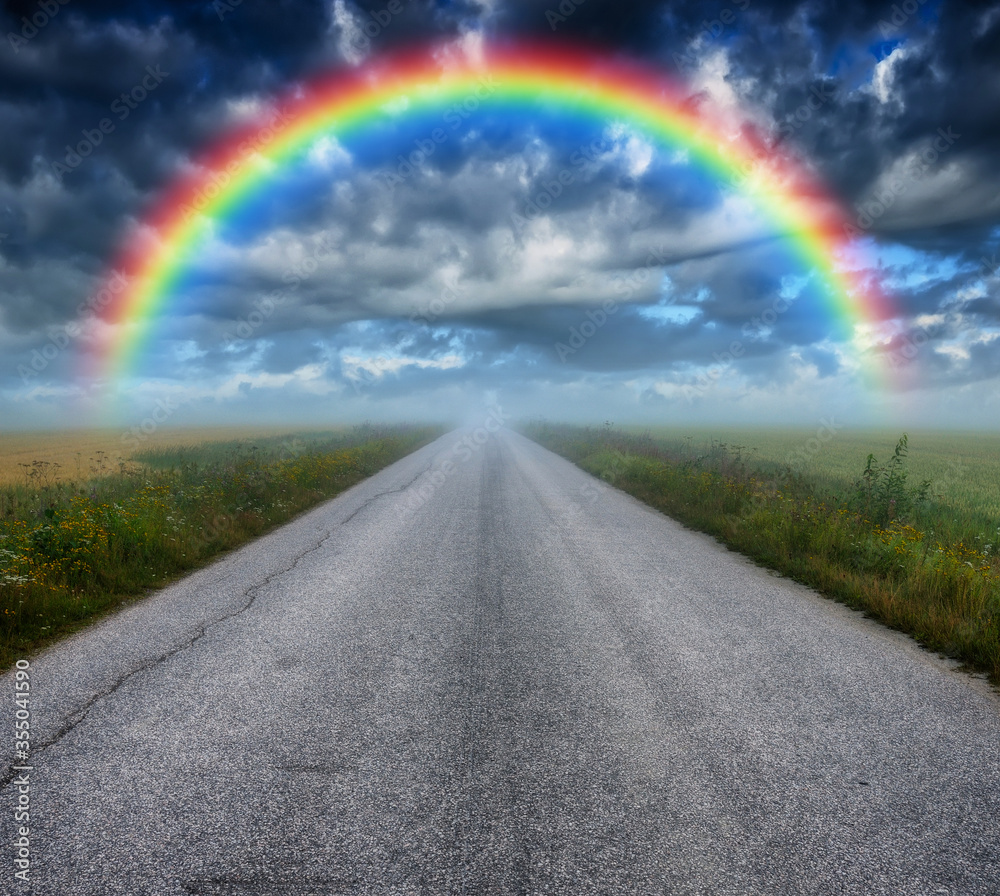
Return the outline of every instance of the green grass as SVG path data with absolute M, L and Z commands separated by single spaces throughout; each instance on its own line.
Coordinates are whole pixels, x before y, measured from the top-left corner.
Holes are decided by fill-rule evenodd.
M 36 487 L 6 486 L 0 491 L 0 669 L 119 606 L 173 580 L 333 496 L 441 435 L 439 427 L 373 427 L 365 425 L 348 430 L 263 437 L 259 439 L 156 448 L 139 453 L 116 471 L 100 470 L 90 482 L 52 483 Z
M 526 435 L 681 522 L 712 535 L 750 557 L 915 637 L 920 642 L 987 674 L 1000 685 L 1000 514 L 996 513 L 1000 467 L 1000 438 L 980 435 L 913 434 L 893 461 L 899 434 L 787 432 L 744 431 L 740 432 L 621 431 L 540 424 L 524 428 Z M 862 476 L 872 454 L 870 488 Z
M 771 475 L 780 475 L 788 469 L 807 478 L 818 490 L 838 495 L 848 490 L 861 471 L 869 452 L 881 457 L 891 454 L 899 436 L 899 431 L 841 429 L 836 423 L 811 429 L 655 428 L 651 429 L 625 428 L 632 435 L 647 434 L 675 454 L 705 455 L 718 446 L 743 457 Z M 931 482 L 931 495 L 935 499 L 923 521 L 942 527 L 941 536 L 957 540 L 983 534 L 995 536 L 1000 525 L 1000 433 L 910 431 L 907 464 L 912 480 Z

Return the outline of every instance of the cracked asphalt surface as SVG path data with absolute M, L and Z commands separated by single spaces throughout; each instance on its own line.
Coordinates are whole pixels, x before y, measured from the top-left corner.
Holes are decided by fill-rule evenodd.
M 30 885 L 13 879 L 17 772 L 8 772 L 0 806 L 0 892 L 40 894 L 470 894 L 823 894 L 993 896 L 1000 892 L 1000 700 L 985 684 L 857 614 L 768 572 L 636 502 L 512 432 L 448 434 L 320 508 L 31 660 Z M 7 697 L 9 737 L 13 744 L 14 703 Z

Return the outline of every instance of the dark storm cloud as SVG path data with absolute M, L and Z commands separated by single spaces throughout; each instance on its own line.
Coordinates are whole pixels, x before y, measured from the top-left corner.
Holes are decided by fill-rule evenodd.
M 1000 18 L 984 4 L 916 2 L 907 4 L 869 4 L 837 6 L 837 15 L 793 15 L 783 23 L 784 42 L 792 52 L 762 53 L 766 30 L 748 30 L 732 48 L 740 72 L 753 77 L 753 98 L 763 100 L 772 92 L 777 98 L 772 104 L 780 131 L 821 168 L 846 200 L 863 212 L 865 203 L 882 201 L 889 208 L 871 227 L 910 240 L 909 230 L 998 218 L 997 202 L 983 199 L 997 194 L 1000 181 L 996 160 L 1000 151 Z M 854 39 L 854 47 L 842 50 L 843 71 L 837 71 L 835 52 L 830 55 L 831 68 L 810 72 L 808 58 L 818 40 L 829 49 Z M 884 92 L 852 90 L 851 78 L 875 67 Z M 894 169 L 892 193 L 879 177 Z M 921 203 L 915 199 L 937 177 L 941 177 Z M 898 42 L 898 50 L 885 55 Z
M 922 357 L 943 385 L 995 376 L 995 345 L 976 336 L 996 327 L 1000 232 L 1000 13 L 989 5 L 928 0 L 886 3 L 737 0 L 684 4 L 590 0 L 307 0 L 57 4 L 55 15 L 24 1 L 4 3 L 0 23 L 0 344 L 11 363 L 0 375 L 0 390 L 25 386 L 16 373 L 75 319 L 125 234 L 160 192 L 223 128 L 316 72 L 422 41 L 461 40 L 474 31 L 494 40 L 582 41 L 672 71 L 706 91 L 727 89 L 753 112 L 764 139 L 794 150 L 823 177 L 877 247 L 909 246 L 916 259 L 887 263 L 882 276 L 905 285 L 906 321 L 890 352 L 920 331 Z M 623 141 L 577 165 L 573 154 L 608 134 L 562 132 L 556 120 L 519 129 L 483 118 L 477 130 L 445 143 L 412 177 L 392 186 L 397 146 L 381 158 L 365 154 L 316 177 L 259 233 L 233 234 L 217 260 L 207 258 L 150 352 L 150 373 L 168 380 L 181 366 L 206 378 L 244 370 L 284 377 L 309 364 L 341 376 L 339 354 L 353 349 L 435 359 L 456 352 L 465 362 L 448 370 L 406 364 L 368 384 L 401 396 L 416 384 L 485 382 L 499 370 L 510 384 L 677 372 L 704 366 L 738 341 L 746 374 L 760 384 L 788 374 L 792 350 L 823 379 L 841 372 L 828 319 L 812 299 L 789 303 L 768 326 L 754 325 L 783 292 L 778 251 L 766 229 L 722 227 L 724 198 L 661 158 L 633 167 Z M 273 313 L 254 311 L 307 260 L 317 239 L 330 232 L 337 246 Z M 630 271 L 648 269 L 651 248 L 672 283 L 670 296 L 650 278 L 627 301 L 616 287 Z M 619 301 L 606 323 L 569 355 L 557 349 L 609 298 Z M 26 383 L 73 384 L 72 345 Z M 529 210 L 567 170 L 573 177 L 541 216 Z M 444 305 L 429 326 L 413 323 L 436 303 Z M 657 302 L 681 312 L 656 315 Z

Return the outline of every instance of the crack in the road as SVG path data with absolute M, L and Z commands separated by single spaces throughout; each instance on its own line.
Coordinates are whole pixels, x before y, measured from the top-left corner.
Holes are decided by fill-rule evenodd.
M 340 522 L 343 525 L 350 521 L 359 513 L 375 501 L 386 496 L 403 492 L 410 488 L 415 482 L 431 470 L 434 465 L 434 459 L 432 459 L 425 469 L 422 470 L 404 485 L 398 488 L 386 490 L 375 495 L 365 501 Z
M 254 604 L 262 590 L 277 578 L 286 574 L 295 568 L 303 558 L 319 549 L 333 534 L 335 530 L 331 529 L 316 543 L 295 557 L 291 564 L 273 573 L 246 591 L 243 596 L 250 598 L 237 609 L 203 624 L 187 639 L 167 652 L 152 658 L 129 670 L 115 681 L 113 685 L 91 696 L 82 706 L 69 716 L 61 727 L 51 736 L 45 740 L 32 745 L 31 755 L 40 753 L 54 745 L 86 719 L 90 711 L 97 702 L 116 693 L 125 683 L 135 676 L 169 660 L 181 652 L 190 648 L 215 627 L 248 611 Z M 339 526 L 346 525 L 360 512 L 378 499 L 405 491 L 433 467 L 433 459 L 428 466 L 401 487 L 380 492 L 365 501 L 340 522 Z M 6 787 L 17 775 L 12 763 L 0 779 L 0 789 Z
M 130 669 L 109 687 L 91 696 L 81 707 L 68 717 L 64 723 L 55 733 L 45 740 L 32 745 L 31 755 L 38 754 L 54 745 L 86 719 L 90 711 L 96 703 L 114 694 L 133 677 L 169 660 L 181 652 L 190 648 L 215 627 L 248 611 L 254 604 L 262 590 L 277 578 L 286 574 L 295 568 L 303 558 L 319 549 L 334 534 L 332 528 L 316 543 L 295 557 L 291 564 L 273 573 L 246 591 L 243 596 L 250 598 L 235 610 L 203 624 L 188 638 L 173 648 Z M 405 491 L 418 479 L 430 470 L 433 465 L 433 459 L 430 464 L 403 486 L 378 493 L 365 501 L 340 522 L 340 526 L 346 525 L 360 512 L 378 499 Z M 12 763 L 0 779 L 0 789 L 6 787 L 17 775 Z
M 201 625 L 192 636 L 170 650 L 148 660 L 129 670 L 110 687 L 91 696 L 75 713 L 71 714 L 60 728 L 49 738 L 37 744 L 33 743 L 31 750 L 32 757 L 54 745 L 86 719 L 90 711 L 97 702 L 116 693 L 123 685 L 137 675 L 169 660 L 181 652 L 190 648 L 215 627 L 246 612 L 253 606 L 262 590 L 277 578 L 293 570 L 303 558 L 321 548 L 333 533 L 332 528 L 316 543 L 296 556 L 292 563 L 268 576 L 264 580 L 246 590 L 243 596 L 250 598 L 240 607 Z M 15 769 L 11 766 L 0 780 L 0 789 L 7 786 L 15 776 Z

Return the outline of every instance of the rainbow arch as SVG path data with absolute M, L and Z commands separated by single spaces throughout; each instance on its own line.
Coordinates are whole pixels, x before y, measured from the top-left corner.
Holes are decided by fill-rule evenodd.
M 693 163 L 750 198 L 789 243 L 805 268 L 815 272 L 828 298 L 829 312 L 849 327 L 877 324 L 896 315 L 891 298 L 859 270 L 853 227 L 841 207 L 820 181 L 794 155 L 770 145 L 748 124 L 693 100 L 688 89 L 653 69 L 587 49 L 515 44 L 485 48 L 473 57 L 430 47 L 374 60 L 358 68 L 325 74 L 283 98 L 259 120 L 225 134 L 169 187 L 122 247 L 108 275 L 110 301 L 104 313 L 112 334 L 97 351 L 97 376 L 112 380 L 127 375 L 137 361 L 156 315 L 168 305 L 176 284 L 196 257 L 211 222 L 233 215 L 242 202 L 266 187 L 272 172 L 292 163 L 322 136 L 350 135 L 392 115 L 441 110 L 446 126 L 448 113 L 497 102 L 522 107 L 543 103 L 571 115 L 623 122 L 663 145 L 685 150 Z

